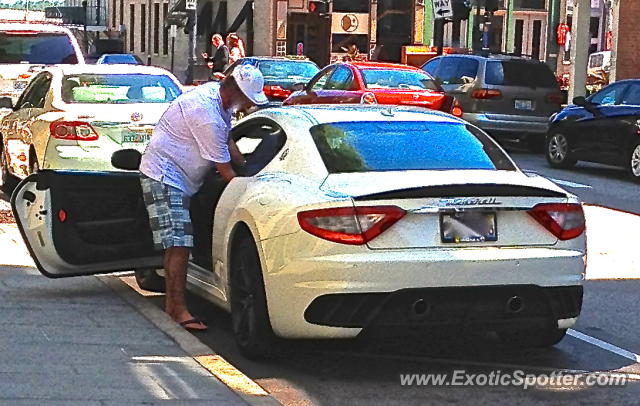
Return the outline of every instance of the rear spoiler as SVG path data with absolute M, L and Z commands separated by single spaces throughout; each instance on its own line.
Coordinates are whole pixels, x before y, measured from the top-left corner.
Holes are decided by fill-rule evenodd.
M 370 200 L 405 199 L 420 198 L 447 198 L 470 197 L 486 196 L 517 197 L 532 197 L 569 198 L 567 194 L 547 189 L 528 186 L 518 185 L 486 184 L 462 184 L 458 185 L 444 185 L 421 187 L 391 191 L 353 197 L 355 201 Z

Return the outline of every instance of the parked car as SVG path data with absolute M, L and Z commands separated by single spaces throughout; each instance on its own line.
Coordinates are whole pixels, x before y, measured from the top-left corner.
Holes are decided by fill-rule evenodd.
M 84 64 L 84 58 L 80 48 L 74 36 L 68 28 L 52 24 L 42 24 L 22 22 L 0 22 L 0 97 L 11 97 L 14 104 L 32 77 L 45 66 L 57 64 Z
M 486 131 L 495 137 L 520 140 L 535 151 L 542 151 L 549 118 L 554 113 L 560 110 L 565 97 L 561 90 L 554 74 L 547 65 L 541 62 L 521 58 L 501 56 L 455 55 L 446 55 L 429 60 L 422 68 L 434 77 L 446 92 L 458 100 L 464 113 L 463 118 Z
M 463 114 L 454 98 L 445 94 L 444 90 L 429 75 L 417 68 L 405 65 L 373 62 L 344 62 L 330 65 L 321 71 L 301 90 L 294 93 L 284 101 L 283 105 L 314 104 L 329 104 L 356 103 L 418 106 L 450 113 L 459 117 Z
M 546 158 L 550 165 L 557 168 L 571 169 L 579 161 L 588 161 L 624 167 L 635 182 L 640 182 L 640 139 L 638 135 L 640 130 L 640 80 L 624 80 L 611 84 L 588 98 L 578 97 L 573 100 L 573 104 L 567 107 L 552 118 L 546 140 Z
M 143 63 L 138 56 L 131 54 L 104 54 L 97 59 L 96 64 L 122 64 L 139 65 L 143 65 Z
M 126 148 L 144 149 L 156 123 L 169 104 L 182 92 L 178 80 L 164 69 L 144 66 L 116 65 L 88 65 L 61 65 L 44 69 L 31 82 L 19 99 L 13 111 L 0 121 L 0 172 L 3 187 L 10 189 L 16 178 L 23 178 L 40 169 L 65 169 L 112 170 L 110 159 L 115 150 Z
M 523 174 L 499 145 L 481 130 L 453 116 L 420 108 L 352 105 L 344 106 L 319 105 L 270 108 L 258 111 L 235 125 L 230 134 L 248 161 L 243 172 L 227 184 L 213 171 L 190 203 L 196 242 L 189 265 L 188 287 L 231 313 L 233 331 L 240 349 L 248 356 L 263 357 L 275 350 L 274 338 L 352 338 L 364 332 L 386 331 L 402 336 L 408 329 L 425 333 L 462 325 L 498 331 L 502 340 L 519 345 L 552 345 L 559 341 L 580 314 L 586 248 L 582 206 L 577 199 L 545 178 Z M 162 265 L 162 253 L 154 250 L 137 172 L 98 172 L 42 170 L 24 180 L 12 196 L 12 205 L 21 233 L 41 273 L 55 278 L 135 269 L 144 289 L 159 273 L 149 270 Z M 122 168 L 137 169 L 137 161 L 119 160 Z M 129 151 L 118 151 L 115 160 Z
M 305 84 L 320 70 L 315 63 L 306 58 L 279 57 L 261 56 L 241 58 L 226 69 L 223 76 L 231 74 L 236 67 L 245 64 L 250 64 L 258 68 L 264 76 L 264 91 L 272 106 L 280 104 L 291 94 L 297 84 L 301 83 Z

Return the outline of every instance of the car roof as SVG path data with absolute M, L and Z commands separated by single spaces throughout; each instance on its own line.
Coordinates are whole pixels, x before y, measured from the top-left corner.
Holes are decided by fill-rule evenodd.
M 458 124 L 466 124 L 465 121 L 445 113 L 433 110 L 418 107 L 406 106 L 384 105 L 344 104 L 339 105 L 331 104 L 318 104 L 316 105 L 295 105 L 264 109 L 254 114 L 270 116 L 274 118 L 286 115 L 293 119 L 305 119 L 313 125 L 329 123 L 363 121 L 386 121 L 390 119 L 394 121 L 417 121 Z
M 54 72 L 60 72 L 64 75 L 83 74 L 101 74 L 105 73 L 118 74 L 133 74 L 137 73 L 142 74 L 165 75 L 172 76 L 170 72 L 162 68 L 153 66 L 139 65 L 115 64 L 107 65 L 80 64 L 76 65 L 58 65 L 47 68 L 46 70 Z
M 544 63 L 541 61 L 537 60 L 519 56 L 515 55 L 503 54 L 491 54 L 487 55 L 469 54 L 463 54 L 449 54 L 441 55 L 438 57 L 451 58 L 461 58 L 474 59 L 479 61 L 490 60 L 515 60 L 533 63 Z
M 38 23 L 20 22 L 0 22 L 0 31 L 28 31 L 51 32 L 63 32 L 72 35 L 70 30 L 68 28 L 53 24 Z
M 373 62 L 356 62 L 351 61 L 347 62 L 340 62 L 337 64 L 343 64 L 352 66 L 358 69 L 392 69 L 399 70 L 418 71 L 422 71 L 418 68 L 413 66 L 400 64 L 391 63 Z
M 251 57 L 246 57 L 241 59 L 241 60 L 264 61 L 280 61 L 297 62 L 314 63 L 314 62 L 310 60 L 305 58 L 306 59 L 291 58 L 279 56 L 249 56 Z

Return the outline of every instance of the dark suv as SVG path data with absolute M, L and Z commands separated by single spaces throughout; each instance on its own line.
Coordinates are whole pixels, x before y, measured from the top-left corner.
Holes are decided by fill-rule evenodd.
M 455 97 L 459 102 L 464 113 L 463 118 L 497 137 L 516 139 L 525 143 L 532 149 L 538 151 L 542 150 L 550 116 L 561 109 L 561 105 L 564 101 L 564 96 L 554 75 L 550 68 L 542 62 L 507 56 L 447 55 L 432 59 L 421 67 L 431 74 L 447 93 Z

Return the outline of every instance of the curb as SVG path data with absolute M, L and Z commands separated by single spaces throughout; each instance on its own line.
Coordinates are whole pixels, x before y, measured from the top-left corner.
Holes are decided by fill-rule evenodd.
M 116 276 L 100 275 L 95 277 L 106 285 L 133 307 L 159 329 L 177 343 L 179 347 L 183 350 L 199 364 L 210 372 L 212 376 L 219 380 L 251 406 L 279 406 L 283 405 L 274 398 L 257 383 L 237 369 L 194 336 L 181 327 L 161 310 L 149 303 L 125 283 Z

